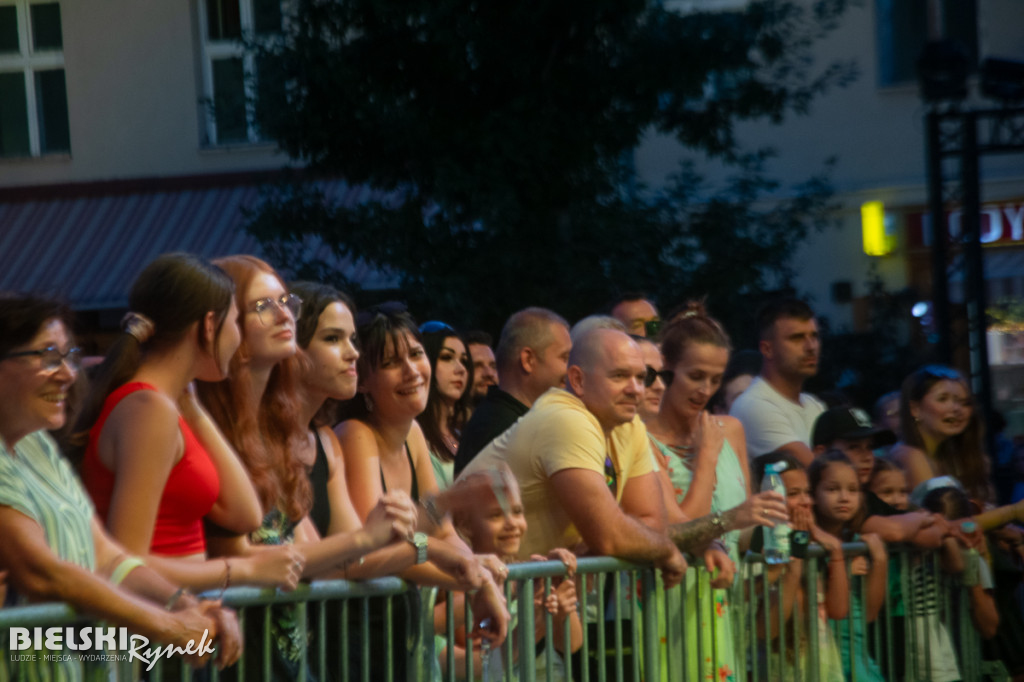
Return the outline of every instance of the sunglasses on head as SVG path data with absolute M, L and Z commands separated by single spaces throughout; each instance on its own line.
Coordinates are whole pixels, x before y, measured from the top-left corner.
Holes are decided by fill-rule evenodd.
M 420 333 L 432 333 L 444 331 L 455 333 L 455 330 L 449 325 L 441 321 L 431 320 L 420 325 L 419 329 Z
M 933 364 L 924 366 L 919 371 L 933 378 L 946 379 L 957 381 L 963 381 L 963 376 L 956 369 L 943 365 Z
M 646 365 L 646 374 L 644 380 L 644 385 L 647 389 L 652 386 L 656 379 L 660 378 L 666 387 L 670 385 L 674 377 L 674 373 L 670 370 L 663 370 L 659 371 L 648 365 Z

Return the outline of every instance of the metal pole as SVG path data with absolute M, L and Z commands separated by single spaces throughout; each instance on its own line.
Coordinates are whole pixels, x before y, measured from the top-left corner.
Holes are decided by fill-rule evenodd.
M 948 233 L 944 211 L 941 142 L 941 114 L 933 109 L 926 116 L 927 136 L 928 198 L 930 222 L 932 258 L 932 297 L 933 315 L 938 336 L 936 348 L 937 361 L 951 365 L 952 360 L 951 337 L 952 332 L 947 274 L 947 245 Z

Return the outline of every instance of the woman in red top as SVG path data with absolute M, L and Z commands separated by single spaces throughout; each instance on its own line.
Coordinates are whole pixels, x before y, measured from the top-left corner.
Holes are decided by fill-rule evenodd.
M 171 580 L 198 591 L 240 584 L 293 588 L 301 575 L 302 556 L 292 548 L 283 548 L 251 557 L 207 559 L 204 519 L 238 533 L 258 527 L 261 516 L 258 498 L 241 462 L 195 397 L 191 384 L 195 378 L 216 382 L 225 378 L 228 362 L 240 343 L 232 282 L 222 270 L 189 254 L 166 254 L 147 265 L 133 286 L 123 331 L 98 370 L 93 392 L 76 429 L 76 439 L 86 447 L 80 464 L 83 481 L 112 535 L 135 553 L 149 555 L 148 563 Z

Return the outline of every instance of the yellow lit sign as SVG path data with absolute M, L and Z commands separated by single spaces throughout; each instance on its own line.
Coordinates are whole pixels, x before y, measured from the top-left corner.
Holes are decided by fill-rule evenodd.
M 864 253 L 870 256 L 883 256 L 892 252 L 895 247 L 896 238 L 887 227 L 887 223 L 883 203 L 879 201 L 864 202 L 861 207 L 862 229 L 862 239 Z

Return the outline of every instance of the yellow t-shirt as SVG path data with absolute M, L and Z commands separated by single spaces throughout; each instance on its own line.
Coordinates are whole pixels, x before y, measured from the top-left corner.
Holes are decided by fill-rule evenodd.
M 545 554 L 555 547 L 573 547 L 582 539 L 550 487 L 550 477 L 558 471 L 574 468 L 592 470 L 604 476 L 606 456 L 610 456 L 616 476 L 616 501 L 620 500 L 625 484 L 629 479 L 653 472 L 645 427 L 638 417 L 613 429 L 609 438 L 605 436 L 597 419 L 576 396 L 562 389 L 554 388 L 547 391 L 520 420 L 482 450 L 465 469 L 465 474 L 495 468 L 501 462 L 507 463 L 519 483 L 528 527 L 518 557 L 525 560 L 532 554 Z

